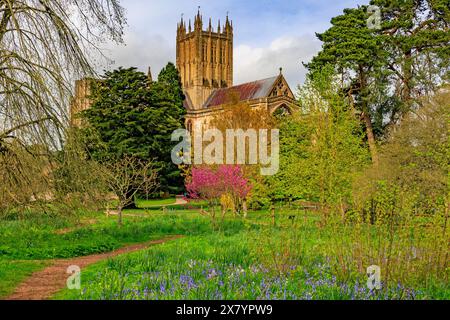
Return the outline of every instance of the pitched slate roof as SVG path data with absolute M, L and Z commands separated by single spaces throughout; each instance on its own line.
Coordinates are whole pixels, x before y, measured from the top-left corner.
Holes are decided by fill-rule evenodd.
M 214 90 L 206 101 L 203 107 L 206 108 L 221 105 L 230 102 L 235 96 L 240 101 L 256 99 L 263 98 L 268 96 L 273 85 L 279 76 L 269 78 L 255 81 L 242 84 L 227 88 L 222 88 Z

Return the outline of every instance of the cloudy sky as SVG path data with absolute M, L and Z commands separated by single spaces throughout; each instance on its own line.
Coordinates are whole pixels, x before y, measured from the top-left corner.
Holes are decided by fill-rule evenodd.
M 193 19 L 199 6 L 205 24 L 211 16 L 215 29 L 219 18 L 223 24 L 228 11 L 234 27 L 234 84 L 265 78 L 278 74 L 279 67 L 283 67 L 283 72 L 293 89 L 304 80 L 305 71 L 301 62 L 307 62 L 320 49 L 321 43 L 315 37 L 315 32 L 322 32 L 328 28 L 332 17 L 342 13 L 345 7 L 355 7 L 359 4 L 367 4 L 369 0 L 248 0 L 121 0 L 122 5 L 126 8 L 127 24 L 124 39 L 126 45 L 105 44 L 107 55 L 113 62 L 107 69 L 122 66 L 135 66 L 144 72 L 151 66 L 153 78 L 168 61 L 175 62 L 176 30 L 177 23 L 183 13 L 185 19 Z

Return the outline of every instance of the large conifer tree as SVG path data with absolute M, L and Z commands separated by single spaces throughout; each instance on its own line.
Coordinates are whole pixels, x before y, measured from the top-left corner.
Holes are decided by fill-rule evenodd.
M 150 83 L 148 77 L 134 68 L 120 68 L 110 72 L 106 72 L 102 80 L 95 85 L 92 98 L 94 102 L 88 110 L 84 111 L 84 115 L 89 124 L 85 132 L 94 132 L 98 138 L 97 142 L 90 145 L 91 153 L 94 158 L 111 161 L 126 155 L 130 155 L 153 161 L 158 172 L 159 176 L 160 191 L 174 193 L 179 192 L 183 185 L 178 169 L 171 161 L 170 153 L 174 143 L 170 141 L 172 131 L 183 126 L 184 118 L 183 98 L 178 71 L 170 62 L 162 71 L 157 81 Z
M 370 4 L 378 7 L 380 15 L 380 25 L 369 28 L 368 21 L 373 13 L 366 5 L 351 9 L 345 9 L 343 14 L 331 19 L 331 28 L 316 36 L 323 42 L 322 49 L 307 66 L 309 70 L 309 77 L 314 79 L 314 74 L 326 66 L 333 66 L 342 79 L 342 88 L 349 99 L 349 103 L 360 110 L 374 164 L 378 161 L 376 149 L 375 136 L 384 134 L 386 126 L 398 123 L 405 114 L 420 106 L 420 97 L 431 93 L 443 82 L 448 81 L 450 38 L 448 28 L 450 13 L 447 0 L 398 0 L 394 1 L 372 0 Z

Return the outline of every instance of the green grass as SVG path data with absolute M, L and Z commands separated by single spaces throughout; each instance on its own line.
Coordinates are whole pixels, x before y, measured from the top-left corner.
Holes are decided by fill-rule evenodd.
M 182 210 L 184 211 L 163 214 L 156 211 L 146 217 L 124 217 L 123 225 L 119 227 L 117 223 L 117 217 L 113 216 L 107 217 L 102 213 L 92 214 L 88 217 L 97 219 L 96 224 L 80 226 L 78 222 L 56 218 L 49 219 L 43 218 L 32 220 L 23 220 L 3 221 L 0 225 L 0 287 L 3 295 L 9 294 L 15 286 L 33 271 L 45 265 L 45 260 L 57 258 L 68 258 L 110 251 L 125 245 L 156 239 L 175 234 L 190 235 L 206 234 L 214 232 L 209 219 L 199 215 L 196 211 Z M 229 221 L 225 223 L 229 232 L 237 232 L 245 226 L 241 221 Z M 59 235 L 57 231 L 65 228 L 74 228 L 69 232 Z
M 81 290 L 62 290 L 53 299 L 104 299 L 108 300 L 139 299 L 247 299 L 251 300 L 260 299 L 399 299 L 448 298 L 448 293 L 442 285 L 433 292 L 393 286 L 386 292 L 371 291 L 367 288 L 365 277 L 357 276 L 345 281 L 338 280 L 324 257 L 310 249 L 306 260 L 294 259 L 288 263 L 284 272 L 280 273 L 266 266 L 250 244 L 257 232 L 250 231 L 231 234 L 219 233 L 211 235 L 198 235 L 172 241 L 138 252 L 127 254 L 96 264 L 83 270 Z M 316 243 L 312 238 L 311 243 Z
M 167 199 L 161 200 L 148 200 L 149 202 L 147 204 L 146 200 L 140 200 L 136 201 L 137 209 L 124 209 L 123 212 L 125 214 L 150 214 L 161 213 L 165 212 L 171 214 L 193 214 L 198 215 L 200 209 L 208 210 L 208 205 L 206 201 L 191 201 L 185 204 L 174 204 L 175 200 L 174 199 L 172 204 L 160 205 L 149 204 L 152 203 L 156 203 L 153 201 L 159 201 L 163 202 Z
M 234 218 L 229 214 L 223 223 L 219 221 L 214 228 L 209 217 L 199 215 L 198 208 L 204 204 L 194 203 L 189 206 L 176 206 L 163 214 L 162 209 L 152 207 L 144 209 L 131 210 L 130 213 L 146 213 L 138 217 L 124 216 L 124 226 L 117 227 L 117 216 L 107 217 L 103 214 L 91 214 L 90 218 L 98 219 L 94 225 L 79 225 L 76 220 L 44 219 L 37 221 L 5 221 L 0 224 L 0 288 L 6 294 L 25 277 L 45 263 L 45 259 L 56 258 L 66 258 L 111 250 L 124 245 L 163 237 L 170 234 L 182 234 L 187 236 L 148 249 L 106 260 L 82 270 L 82 291 L 64 290 L 54 297 L 60 299 L 394 299 L 450 299 L 450 293 L 444 277 L 428 279 L 425 287 L 423 281 L 411 282 L 405 286 L 394 283 L 384 292 L 369 292 L 366 285 L 366 275 L 362 272 L 339 274 L 342 267 L 337 259 L 342 253 L 334 251 L 337 243 L 342 243 L 343 258 L 348 259 L 354 240 L 351 225 L 332 225 L 325 227 L 320 224 L 320 215 L 316 212 L 311 212 L 295 209 L 276 210 L 276 227 L 272 226 L 271 212 L 267 210 L 249 212 L 247 219 Z M 55 229 L 75 228 L 66 234 L 56 234 Z M 349 267 L 355 262 L 343 260 Z
M 190 202 L 185 204 L 179 205 L 175 205 L 176 199 L 174 196 L 169 198 L 161 199 L 136 199 L 135 202 L 136 207 L 142 209 L 151 209 L 156 210 L 161 209 L 162 206 L 165 206 L 179 209 L 181 210 L 185 208 L 194 208 L 207 207 L 208 205 L 206 201 L 202 200 L 198 200 L 188 201 Z
M 172 198 L 160 199 L 136 199 L 135 203 L 138 208 L 145 208 L 154 206 L 158 206 L 175 204 L 176 200 L 175 197 L 170 197 Z
M 191 211 L 187 211 L 180 213 L 154 214 L 143 217 L 124 217 L 123 226 L 118 226 L 117 217 L 113 216 L 107 218 L 101 214 L 97 215 L 98 223 L 78 228 L 64 234 L 59 234 L 55 232 L 58 228 L 50 225 L 42 225 L 19 221 L 6 221 L 0 225 L 0 253 L 2 258 L 19 259 L 39 259 L 66 258 L 110 251 L 124 245 L 154 239 L 169 234 L 195 234 L 213 232 L 210 220 Z
M 43 268 L 48 264 L 44 261 L 22 261 L 0 260 L 0 299 L 6 297 L 13 292 L 16 286 L 21 282 L 28 277 L 34 272 Z
M 277 212 L 277 227 L 271 227 L 270 211 L 250 212 L 245 228 L 223 228 L 221 232 L 196 234 L 138 252 L 123 255 L 89 267 L 83 271 L 82 290 L 64 290 L 56 295 L 54 299 L 448 299 L 450 295 L 446 281 L 439 281 L 426 285 L 408 286 L 393 284 L 383 291 L 369 291 L 366 282 L 367 278 L 364 273 L 352 273 L 348 279 L 339 276 L 334 254 L 327 249 L 329 244 L 336 240 L 333 230 L 318 226 L 319 216 L 314 212 L 307 212 L 294 209 Z M 341 229 L 341 235 L 348 238 L 340 241 L 351 241 L 350 235 L 346 236 Z M 289 219 L 294 214 L 296 220 Z

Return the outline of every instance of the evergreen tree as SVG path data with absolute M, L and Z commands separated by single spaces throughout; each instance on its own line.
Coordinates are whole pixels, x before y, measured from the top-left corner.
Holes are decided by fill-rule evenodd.
M 183 106 L 183 102 L 185 98 L 182 90 L 181 79 L 180 75 L 178 71 L 173 63 L 169 62 L 160 72 L 158 76 L 158 84 L 163 85 L 166 91 L 166 98 L 167 98 L 173 101 L 174 105 L 173 111 L 179 115 L 185 115 L 185 109 Z
M 367 27 L 367 22 L 368 16 L 366 7 L 359 7 L 355 9 L 345 9 L 343 15 L 332 18 L 331 22 L 332 26 L 328 30 L 321 34 L 316 35 L 323 43 L 322 51 L 307 65 L 311 77 L 320 72 L 324 67 L 331 65 L 335 66 L 335 71 L 340 73 L 340 77 L 344 86 L 346 86 L 346 92 L 351 104 L 359 109 L 366 129 L 366 135 L 371 153 L 373 163 L 377 165 L 378 161 L 375 139 L 373 130 L 371 112 L 369 103 L 371 91 L 369 88 L 372 82 L 380 78 L 380 62 L 384 58 L 384 54 L 381 48 L 380 38 L 375 36 L 371 30 Z M 344 84 L 345 80 L 348 84 Z
M 171 151 L 175 143 L 171 141 L 171 133 L 180 127 L 184 127 L 184 123 L 186 110 L 183 105 L 185 97 L 182 90 L 181 82 L 181 78 L 178 71 L 173 63 L 169 62 L 159 73 L 157 82 L 153 82 L 150 89 L 152 98 L 152 102 L 156 108 L 164 111 L 165 122 L 161 125 L 158 137 L 163 144 L 160 145 L 161 150 L 162 170 L 162 178 L 160 182 L 162 190 L 171 193 L 181 193 L 184 189 L 184 180 L 179 169 L 171 160 Z
M 179 82 L 170 80 L 179 78 L 177 70 L 166 67 L 162 73 L 162 78 L 167 80 L 149 83 L 147 76 L 133 68 L 120 68 L 110 72 L 106 72 L 102 80 L 94 86 L 92 98 L 94 102 L 90 108 L 83 112 L 90 126 L 85 129 L 85 133 L 98 137 L 97 142 L 90 145 L 92 157 L 98 159 L 114 161 L 124 156 L 133 156 L 152 161 L 155 168 L 158 172 L 160 191 L 166 192 L 179 190 L 183 185 L 177 168 L 171 161 L 170 152 L 174 144 L 171 140 L 171 132 L 183 125 L 183 115 L 182 98 L 177 92 L 182 94 Z
M 381 38 L 384 50 L 388 53 L 385 63 L 386 70 L 390 72 L 392 83 L 395 83 L 395 92 L 402 102 L 402 107 L 399 111 L 399 118 L 404 115 L 419 102 L 419 98 L 434 91 L 442 82 L 449 80 L 450 34 L 448 29 L 450 21 L 450 8 L 448 0 L 372 0 L 370 5 L 377 5 L 381 10 L 381 26 L 377 33 Z
M 448 80 L 449 70 L 449 50 L 450 36 L 448 32 L 448 24 L 450 13 L 447 0 L 428 1 L 424 0 L 398 0 L 394 1 L 372 0 L 370 5 L 376 5 L 380 10 L 381 16 L 379 28 L 369 29 L 367 24 L 370 14 L 366 5 L 353 9 L 345 9 L 343 14 L 332 19 L 330 28 L 317 36 L 323 43 L 322 51 L 307 65 L 310 79 L 326 65 L 334 66 L 342 81 L 342 85 L 350 101 L 361 113 L 373 162 L 378 163 L 375 139 L 375 134 L 382 135 L 386 127 L 397 122 L 409 111 L 420 106 L 420 97 L 434 91 L 437 85 Z

